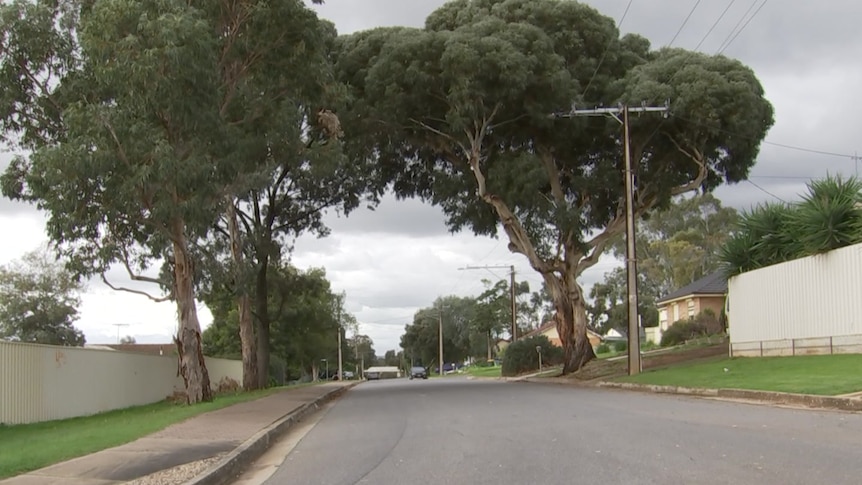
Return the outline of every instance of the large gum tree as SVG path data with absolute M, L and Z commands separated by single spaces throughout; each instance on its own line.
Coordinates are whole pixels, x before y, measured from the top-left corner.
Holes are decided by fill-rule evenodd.
M 282 133 L 271 121 L 280 117 L 284 102 L 295 92 L 298 75 L 315 42 L 314 16 L 300 0 L 273 2 L 246 1 L 178 2 L 167 0 L 18 0 L 0 7 L 0 81 L 5 88 L 0 98 L 0 128 L 6 140 L 18 143 L 29 152 L 10 165 L 3 178 L 3 195 L 32 202 L 48 213 L 48 234 L 79 276 L 104 275 L 112 264 L 124 265 L 132 279 L 162 284 L 177 307 L 179 324 L 176 339 L 189 404 L 213 398 L 201 346 L 195 283 L 200 270 L 194 248 L 207 237 L 233 191 L 247 188 L 268 162 L 269 140 Z M 140 274 L 161 259 L 168 262 L 167 278 L 151 278 Z
M 743 180 L 755 162 L 759 145 L 772 123 L 773 112 L 754 73 L 736 60 L 675 49 L 652 50 L 647 40 L 633 34 L 621 37 L 613 21 L 582 3 L 554 0 L 456 0 L 431 13 L 423 29 L 386 28 L 342 36 L 335 70 L 352 91 L 351 110 L 341 113 L 346 139 L 355 155 L 376 159 L 400 196 L 422 198 L 443 207 L 450 230 L 470 229 L 477 234 L 495 234 L 501 226 L 511 251 L 525 256 L 534 270 L 541 274 L 555 304 L 558 330 L 565 350 L 565 373 L 577 370 L 595 356 L 586 336 L 586 300 L 577 278 L 591 267 L 625 229 L 622 136 L 618 122 L 600 118 L 551 119 L 548 114 L 570 110 L 573 103 L 583 106 L 671 102 L 672 118 L 634 117 L 631 126 L 632 155 L 638 169 L 634 211 L 638 217 L 667 205 L 673 196 Z

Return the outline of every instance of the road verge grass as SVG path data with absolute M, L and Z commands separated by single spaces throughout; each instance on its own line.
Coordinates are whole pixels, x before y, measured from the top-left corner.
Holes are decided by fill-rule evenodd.
M 274 388 L 246 393 L 225 394 L 217 396 L 213 402 L 199 404 L 192 406 L 165 401 L 152 404 L 111 411 L 90 416 L 38 423 L 15 425 L 0 425 L 0 479 L 16 475 L 127 443 L 161 430 L 170 425 L 200 414 L 259 398 L 302 385 L 287 387 Z
M 862 355 L 856 354 L 822 355 L 780 357 L 725 358 L 702 363 L 684 364 L 653 371 L 647 371 L 636 376 L 618 377 L 615 381 L 622 382 L 702 388 L 730 388 L 832 396 L 862 391 Z
M 468 375 L 476 377 L 500 377 L 501 375 L 502 366 L 490 366 L 486 367 L 467 367 L 466 371 Z

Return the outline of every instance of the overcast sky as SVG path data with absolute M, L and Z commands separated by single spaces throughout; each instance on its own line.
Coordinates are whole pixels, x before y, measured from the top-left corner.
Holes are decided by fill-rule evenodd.
M 669 44 L 688 15 L 692 14 L 672 46 L 692 49 L 702 41 L 700 51 L 714 53 L 738 32 L 723 54 L 740 59 L 755 70 L 776 110 L 776 123 L 768 135 L 750 182 L 718 189 L 717 194 L 725 204 L 744 209 L 762 201 L 797 199 L 807 180 L 831 173 L 855 174 L 856 166 L 851 156 L 862 146 L 853 139 L 858 126 L 856 109 L 862 102 L 858 88 L 862 83 L 862 37 L 855 34 L 858 19 L 862 17 L 862 2 L 847 0 L 816 2 L 804 0 L 711 0 L 707 2 L 692 0 L 599 0 L 586 2 L 619 22 L 628 4 L 632 3 L 620 29 L 649 37 L 655 48 Z M 327 239 L 303 238 L 298 241 L 292 259 L 299 268 L 325 267 L 335 291 L 346 291 L 348 309 L 359 319 L 361 331 L 373 337 L 378 354 L 398 348 L 400 336 L 416 309 L 430 305 L 437 296 L 453 294 L 465 296 L 481 292 L 481 278 L 506 278 L 506 269 L 459 271 L 467 265 L 516 265 L 519 280 L 528 279 L 533 290 L 540 287 L 540 277 L 531 271 L 523 258 L 508 252 L 503 241 L 463 234 L 449 235 L 440 210 L 417 202 L 386 199 L 376 211 L 359 210 L 348 218 L 327 217 L 332 233 Z M 84 296 L 79 325 L 90 343 L 113 343 L 119 335 L 134 335 L 139 342 L 169 342 L 177 323 L 173 304 L 154 304 L 139 296 L 113 292 L 100 283 L 93 283 Z M 316 8 L 321 17 L 332 20 L 341 33 L 392 25 L 421 26 L 426 16 L 445 2 L 441 0 L 330 0 Z M 0 242 L 0 263 L 8 262 L 45 242 L 44 217 L 32 208 L 0 199 L 0 225 L 10 231 Z M 581 278 L 587 288 L 618 263 L 607 257 Z M 202 324 L 209 325 L 212 315 L 200 304 Z M 703 38 L 729 4 L 730 8 L 708 37 Z

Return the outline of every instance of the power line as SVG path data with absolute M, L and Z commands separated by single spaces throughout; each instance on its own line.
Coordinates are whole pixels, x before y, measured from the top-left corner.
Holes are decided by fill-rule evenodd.
M 764 140 L 760 143 L 798 151 L 817 154 L 851 159 L 855 159 L 856 155 L 828 151 L 803 147 L 786 144 Z M 754 137 L 744 135 L 724 129 L 712 127 L 704 123 L 682 117 L 676 114 L 671 113 L 670 116 L 682 121 L 705 127 L 711 128 L 726 134 L 750 140 L 756 141 Z
M 697 0 L 696 2 L 671 40 L 667 45 L 667 48 L 671 46 L 680 34 L 701 2 L 703 0 Z
M 703 37 L 697 45 L 695 46 L 694 51 L 697 51 L 700 47 L 710 35 L 724 17 L 735 2 L 737 0 L 731 0 L 727 6 Z
M 749 179 L 745 181 L 757 188 L 761 191 L 767 194 L 784 203 L 787 203 L 787 201 L 767 190 L 762 187 Z
M 612 36 L 605 48 L 596 67 L 587 84 L 581 97 L 585 96 L 587 91 L 591 85 L 604 61 L 607 54 L 610 48 L 617 39 L 616 37 Z M 617 29 L 618 31 L 623 22 L 626 17 L 633 2 L 633 0 L 629 0 L 629 1 L 617 25 Z
M 718 54 L 720 54 L 730 46 L 740 34 L 757 15 L 761 9 L 765 6 L 768 0 L 764 0 L 760 5 L 742 26 L 734 35 L 719 49 Z
M 736 31 L 748 15 L 754 8 L 756 5 L 758 0 L 753 0 L 752 3 L 742 16 L 737 22 L 719 46 L 718 51 L 717 49 L 716 54 L 720 53 L 725 44 L 726 44 Z

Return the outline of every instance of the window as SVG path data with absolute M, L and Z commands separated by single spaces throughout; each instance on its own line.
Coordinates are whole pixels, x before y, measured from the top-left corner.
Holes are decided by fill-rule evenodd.
M 687 300 L 687 313 L 689 318 L 694 318 L 695 314 L 695 303 L 693 299 L 688 299 L 690 300 Z

